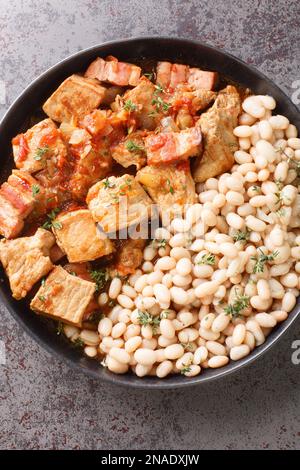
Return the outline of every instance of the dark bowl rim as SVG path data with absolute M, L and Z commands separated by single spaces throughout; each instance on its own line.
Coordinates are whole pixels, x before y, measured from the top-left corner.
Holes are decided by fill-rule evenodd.
M 72 369 L 82 372 L 96 380 L 120 386 L 138 389 L 150 390 L 173 389 L 180 389 L 207 383 L 232 374 L 255 361 L 259 357 L 269 350 L 286 332 L 298 316 L 300 310 L 300 306 L 296 305 L 288 317 L 280 326 L 280 331 L 274 331 L 273 337 L 268 337 L 262 345 L 256 348 L 246 357 L 234 363 L 232 361 L 225 367 L 213 370 L 214 373 L 209 376 L 205 374 L 190 378 L 182 377 L 182 380 L 175 383 L 171 383 L 163 380 L 155 383 L 151 382 L 151 378 L 145 377 L 136 381 L 131 381 L 129 374 L 121 375 L 116 375 L 111 373 L 99 375 L 97 371 L 89 369 L 74 361 L 58 350 L 53 346 L 46 343 L 34 330 L 29 327 L 17 313 L 10 302 L 11 293 L 8 295 L 0 288 L 0 300 L 15 320 L 25 331 L 32 338 L 49 353 L 65 363 Z M 119 39 L 103 42 L 81 50 L 66 57 L 53 65 L 39 75 L 27 85 L 12 103 L 4 114 L 0 122 L 0 129 L 10 121 L 11 116 L 15 109 L 30 90 L 45 80 L 50 73 L 60 69 L 65 64 L 79 57 L 97 50 L 102 47 L 106 47 L 115 46 L 119 44 L 128 44 L 128 47 L 136 42 L 150 42 L 159 40 L 189 45 L 202 47 L 209 51 L 214 51 L 248 69 L 263 81 L 269 83 L 289 102 L 289 107 L 294 108 L 294 112 L 300 116 L 300 111 L 281 88 L 255 67 L 240 59 L 227 51 L 200 41 L 186 38 L 161 36 L 139 36 L 126 39 Z

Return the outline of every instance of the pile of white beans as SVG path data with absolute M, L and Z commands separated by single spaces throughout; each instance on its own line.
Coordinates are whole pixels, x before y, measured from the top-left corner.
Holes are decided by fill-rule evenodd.
M 66 326 L 65 333 L 73 341 L 79 337 L 85 344 L 85 353 L 91 357 L 102 357 L 104 366 L 114 373 L 123 374 L 130 369 L 139 377 L 150 375 L 162 378 L 175 373 L 181 373 L 188 377 L 197 376 L 204 368 L 218 368 L 249 355 L 254 348 L 262 344 L 276 324 L 285 320 L 295 305 L 300 288 L 300 196 L 297 184 L 297 161 L 300 167 L 300 143 L 296 127 L 283 115 L 271 115 L 277 104 L 271 96 L 250 96 L 244 100 L 238 126 L 233 130 L 239 141 L 239 150 L 234 153 L 235 163 L 230 172 L 197 185 L 199 202 L 189 207 L 184 217 L 174 219 L 169 227 L 156 229 L 155 241 L 145 248 L 143 265 L 124 283 L 118 277 L 112 280 L 108 292 L 100 295 L 98 303 L 102 306 L 113 300 L 117 303 L 106 317 L 100 320 L 97 332 Z M 238 295 L 248 296 L 250 304 L 234 319 L 223 309 L 229 304 L 233 304 Z M 262 253 L 268 254 L 275 253 L 274 261 L 265 262 L 263 272 L 254 273 L 255 258 Z M 151 315 L 157 325 L 140 323 L 141 312 Z M 247 241 L 234 241 L 237 231 L 248 232 Z M 204 258 L 211 255 L 215 258 L 214 264 L 201 264 Z

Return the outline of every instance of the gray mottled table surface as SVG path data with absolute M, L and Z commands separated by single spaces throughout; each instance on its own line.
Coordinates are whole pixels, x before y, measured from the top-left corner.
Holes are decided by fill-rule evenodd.
M 6 346 L 7 364 L 0 367 L 0 448 L 43 449 L 89 448 L 98 449 L 178 449 L 182 448 L 195 449 L 300 449 L 300 367 L 291 363 L 292 341 L 300 338 L 300 321 L 296 322 L 293 329 L 264 357 L 248 368 L 222 381 L 181 391 L 151 392 L 125 390 L 99 383 L 71 370 L 36 345 L 12 319 L 1 304 L 0 339 Z M 300 3 L 296 0 L 259 1 L 199 0 L 186 1 L 166 0 L 106 0 L 102 1 L 54 0 L 0 0 L 0 81 L 6 85 L 6 102 L 0 106 L 0 115 L 31 80 L 59 60 L 72 53 L 105 40 L 151 35 L 165 35 L 195 38 L 225 49 L 257 67 L 271 78 L 291 96 L 293 89 L 293 82 L 300 79 Z

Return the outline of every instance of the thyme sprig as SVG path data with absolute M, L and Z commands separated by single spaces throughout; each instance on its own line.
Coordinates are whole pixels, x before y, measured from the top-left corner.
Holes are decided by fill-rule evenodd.
M 252 255 L 251 260 L 255 261 L 255 264 L 253 269 L 253 273 L 263 273 L 264 269 L 265 263 L 273 261 L 279 255 L 279 251 L 273 251 L 271 254 L 267 255 L 259 248 L 258 249 L 260 253 L 258 256 L 253 256 Z
M 227 315 L 231 315 L 232 318 L 237 318 L 242 315 L 242 311 L 248 307 L 249 306 L 250 298 L 249 296 L 243 295 L 239 294 L 241 295 L 237 295 L 233 302 L 225 307 L 224 310 Z

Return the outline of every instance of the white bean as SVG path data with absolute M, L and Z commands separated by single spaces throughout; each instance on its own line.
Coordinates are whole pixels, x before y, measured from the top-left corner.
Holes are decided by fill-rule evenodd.
M 184 349 L 182 345 L 180 344 L 172 344 L 174 345 L 167 346 L 165 350 L 165 354 L 167 359 L 175 360 L 176 359 L 180 358 L 184 353 Z
M 218 282 L 216 281 L 209 281 L 201 284 L 195 288 L 195 294 L 197 298 L 200 298 L 214 294 L 217 290 L 219 286 Z
M 128 365 L 123 363 L 121 363 L 109 355 L 106 358 L 105 363 L 108 369 L 113 372 L 117 374 L 123 374 L 127 372 L 128 370 Z
M 146 366 L 153 365 L 156 361 L 156 353 L 152 349 L 140 348 L 135 351 L 134 356 L 135 360 L 140 364 Z
M 277 323 L 274 317 L 267 313 L 259 313 L 255 315 L 255 319 L 261 327 L 266 328 L 273 328 L 276 324 Z
M 141 346 L 142 342 L 142 340 L 141 336 L 133 336 L 126 341 L 124 346 L 126 351 L 129 353 L 132 353 Z
M 166 377 L 168 375 L 172 372 L 173 367 L 173 363 L 169 360 L 165 360 L 159 364 L 156 369 L 156 373 L 157 377 L 162 378 Z
M 161 270 L 162 271 L 168 271 L 176 267 L 176 263 L 175 259 L 169 256 L 165 256 L 159 259 L 158 260 L 156 264 L 157 269 Z
M 113 324 L 112 320 L 109 318 L 106 317 L 101 319 L 98 325 L 98 330 L 99 334 L 103 337 L 110 336 L 112 330 Z
M 162 335 L 167 338 L 171 339 L 175 337 L 175 329 L 173 324 L 171 320 L 167 319 L 162 319 L 160 323 L 160 330 Z
M 262 104 L 261 100 L 257 97 L 255 96 L 252 96 L 248 97 L 243 101 L 242 106 L 243 110 L 250 115 L 258 119 L 263 117 L 265 113 L 265 109 Z
M 244 342 L 246 333 L 246 328 L 244 324 L 239 324 L 235 326 L 232 335 L 232 342 L 234 346 L 238 346 L 242 344 Z
M 179 275 L 184 276 L 189 275 L 192 270 L 192 264 L 190 259 L 188 258 L 182 258 L 178 260 L 176 266 L 176 270 Z
M 286 292 L 282 300 L 282 310 L 289 312 L 293 309 L 296 304 L 296 298 L 294 294 L 290 292 Z
M 246 356 L 250 353 L 250 348 L 248 345 L 244 344 L 241 345 L 232 347 L 230 351 L 230 358 L 235 361 L 238 360 L 239 360 Z
M 121 292 L 122 284 L 121 280 L 118 278 L 116 277 L 112 279 L 109 289 L 108 294 L 111 299 L 116 299 L 120 293 Z
M 212 356 L 208 361 L 208 366 L 211 368 L 217 368 L 225 366 L 229 361 L 229 359 L 227 356 L 223 355 Z
M 253 320 L 248 320 L 246 324 L 246 326 L 247 330 L 251 332 L 254 336 L 256 341 L 256 345 L 258 346 L 262 344 L 265 340 L 265 337 L 257 321 Z
M 84 343 L 89 346 L 97 346 L 100 342 L 100 338 L 97 332 L 89 330 L 84 330 L 86 329 L 82 330 L 79 336 Z

